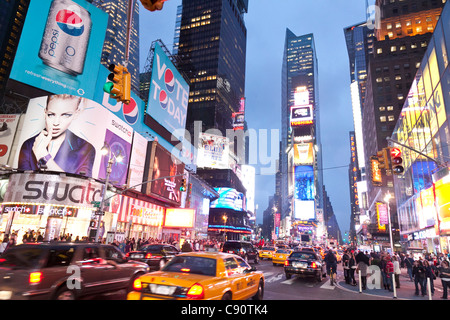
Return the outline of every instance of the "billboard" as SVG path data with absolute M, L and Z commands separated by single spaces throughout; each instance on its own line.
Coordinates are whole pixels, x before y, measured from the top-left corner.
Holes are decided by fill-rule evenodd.
M 44 90 L 57 94 L 67 93 L 92 99 L 94 95 L 97 76 L 100 64 L 101 56 L 108 20 L 108 14 L 84 0 L 31 0 L 13 66 L 11 71 L 10 78 Z
M 183 228 L 194 228 L 195 209 L 183 208 L 167 208 L 166 211 L 164 223 L 164 227 Z
M 181 183 L 184 173 L 184 163 L 175 157 L 168 151 L 156 142 L 152 142 L 151 147 L 152 148 L 149 166 L 150 168 L 148 180 L 155 180 L 147 184 L 146 193 L 151 195 L 161 200 L 169 202 L 178 205 L 181 203 L 181 193 L 180 189 Z
M 304 105 L 300 106 L 295 106 L 291 107 L 291 114 L 290 119 L 291 127 L 313 124 L 313 117 L 314 119 L 313 110 L 313 106 L 311 105 Z
M 314 174 L 314 170 L 312 165 L 305 165 L 301 166 L 294 166 L 294 215 L 295 219 L 308 220 L 315 219 L 315 197 Z
M 14 167 L 23 170 L 39 170 L 43 164 L 46 170 L 79 174 L 99 179 L 105 179 L 108 156 L 102 156 L 100 151 L 104 144 L 108 144 L 113 156 L 121 155 L 123 160 L 114 162 L 110 178 L 111 183 L 119 186 L 125 184 L 126 180 L 133 133 L 133 129 L 99 104 L 91 100 L 76 96 L 64 94 L 40 97 L 30 100 L 24 120 L 23 128 L 18 139 L 18 147 L 14 160 Z
M 215 200 L 210 203 L 210 208 L 230 209 L 238 211 L 242 211 L 246 210 L 245 201 L 245 195 L 232 188 L 214 188 L 219 194 L 219 198 Z
M 294 165 L 298 166 L 300 165 L 309 164 L 313 164 L 314 160 L 313 143 L 297 143 L 295 144 L 294 145 Z
M 20 117 L 20 114 L 0 114 L 0 164 L 4 165 L 8 163 L 9 156 Z
M 155 41 L 154 57 L 150 82 L 150 88 L 146 113 L 149 115 L 171 133 L 178 129 L 185 129 L 187 111 L 189 95 L 189 85 L 183 78 L 159 44 Z
M 197 153 L 197 166 L 200 168 L 209 168 L 228 169 L 230 168 L 229 149 L 229 139 L 226 137 L 210 134 L 204 133 L 200 133 L 199 142 Z
M 139 185 L 143 182 L 146 157 L 146 154 L 148 142 L 145 138 L 136 132 L 134 132 L 134 136 L 133 141 L 128 176 L 128 185 L 138 191 L 141 191 L 143 186 Z

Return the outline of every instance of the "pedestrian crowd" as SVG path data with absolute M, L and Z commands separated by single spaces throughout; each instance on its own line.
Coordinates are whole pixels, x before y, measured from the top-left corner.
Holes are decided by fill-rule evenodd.
M 438 254 L 440 255 L 428 254 L 423 257 L 421 256 L 416 260 L 407 253 L 397 253 L 391 254 L 385 251 L 377 253 L 373 251 L 369 253 L 367 251 L 347 249 L 342 258 L 342 262 L 346 284 L 356 286 L 357 282 L 355 278 L 361 271 L 361 286 L 363 290 L 367 290 L 367 279 L 369 266 L 374 265 L 378 266 L 381 272 L 381 279 L 384 289 L 393 292 L 395 287 L 396 289 L 400 288 L 401 284 L 400 276 L 401 272 L 401 268 L 406 268 L 409 279 L 409 281 L 414 282 L 415 294 L 425 296 L 429 286 L 431 295 L 435 293 L 434 281 L 440 279 L 443 289 L 442 299 L 448 299 L 448 290 L 450 286 L 450 270 L 449 263 L 450 255 Z

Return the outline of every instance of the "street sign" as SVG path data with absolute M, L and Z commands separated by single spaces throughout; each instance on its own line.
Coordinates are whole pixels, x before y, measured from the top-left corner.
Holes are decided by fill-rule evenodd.
M 98 208 L 100 208 L 100 203 L 102 202 L 98 201 L 91 201 L 91 205 L 92 203 L 93 207 Z
M 402 152 L 401 151 L 399 148 L 393 147 L 392 147 L 390 151 L 391 152 L 391 156 L 392 158 L 399 157 L 400 157 Z

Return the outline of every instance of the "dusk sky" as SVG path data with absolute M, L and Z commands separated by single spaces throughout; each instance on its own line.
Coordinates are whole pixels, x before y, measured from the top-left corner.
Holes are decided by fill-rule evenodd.
M 267 129 L 278 129 L 281 133 L 281 71 L 286 29 L 288 28 L 297 36 L 313 33 L 318 58 L 319 98 L 324 176 L 324 182 L 342 233 L 350 229 L 350 198 L 348 178 L 348 166 L 350 161 L 349 132 L 353 130 L 353 121 L 350 92 L 350 81 L 348 57 L 343 29 L 351 25 L 365 21 L 366 13 L 365 0 L 249 0 L 248 12 L 244 17 L 247 30 L 246 79 L 245 95 L 246 99 L 246 118 L 249 128 L 256 130 Z M 181 4 L 182 0 L 167 0 L 162 11 L 150 12 L 140 6 L 140 67 L 142 72 L 152 41 L 159 39 L 172 51 L 177 6 Z M 259 164 L 256 171 L 256 202 L 259 207 L 257 211 L 257 222 L 261 224 L 263 211 L 267 208 L 269 196 L 274 195 L 275 183 L 274 175 L 263 174 Z M 267 154 L 277 156 L 278 149 Z

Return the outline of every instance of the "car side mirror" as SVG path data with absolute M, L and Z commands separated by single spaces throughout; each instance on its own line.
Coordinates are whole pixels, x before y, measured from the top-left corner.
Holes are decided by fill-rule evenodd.
M 257 271 L 257 268 L 255 266 L 251 266 L 251 268 L 249 268 L 245 269 L 245 272 L 248 273 L 252 272 Z

